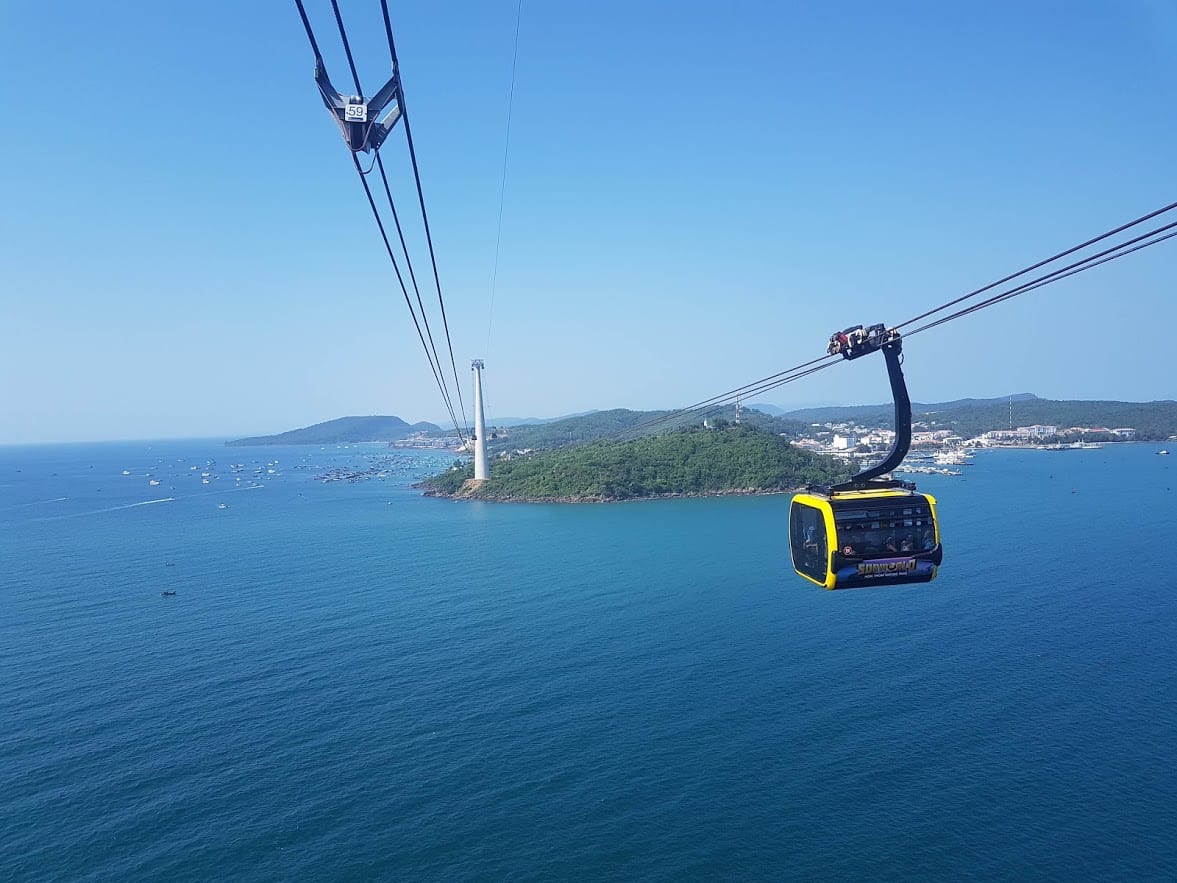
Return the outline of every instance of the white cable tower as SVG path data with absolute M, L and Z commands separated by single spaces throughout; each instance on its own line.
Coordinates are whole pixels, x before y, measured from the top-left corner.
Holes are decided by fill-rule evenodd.
M 487 459 L 485 414 L 484 416 L 481 376 L 481 372 L 484 366 L 484 360 L 476 359 L 471 362 L 474 379 L 474 477 L 477 482 L 489 479 Z

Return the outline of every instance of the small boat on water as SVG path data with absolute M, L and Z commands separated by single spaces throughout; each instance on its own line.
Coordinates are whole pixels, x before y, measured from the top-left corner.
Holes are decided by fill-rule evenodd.
M 156 486 L 160 485 L 160 481 L 155 479 L 151 479 L 149 482 L 150 487 L 151 486 Z
M 161 596 L 165 597 L 169 597 L 176 596 L 178 592 L 166 590 L 161 592 Z
M 225 509 L 229 508 L 227 503 L 221 502 L 218 506 L 219 509 Z
M 127 476 L 131 475 L 131 474 L 130 470 L 125 469 L 123 470 L 122 471 L 122 475 Z
M 1158 455 L 1169 455 L 1169 451 L 1167 449 L 1163 449 L 1159 451 L 1158 450 Z

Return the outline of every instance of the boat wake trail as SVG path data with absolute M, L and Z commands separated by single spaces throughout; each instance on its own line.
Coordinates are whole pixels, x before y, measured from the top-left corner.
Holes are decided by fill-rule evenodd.
M 154 504 L 171 502 L 175 501 L 176 497 L 167 497 L 158 499 L 144 501 L 128 504 L 66 515 L 49 517 L 41 520 L 56 520 L 66 518 L 73 518 L 105 513 L 127 509 Z
M 0 507 L 0 511 L 7 511 L 24 508 L 31 506 L 42 505 L 66 501 L 69 497 L 61 497 L 48 500 L 30 502 L 4 507 Z

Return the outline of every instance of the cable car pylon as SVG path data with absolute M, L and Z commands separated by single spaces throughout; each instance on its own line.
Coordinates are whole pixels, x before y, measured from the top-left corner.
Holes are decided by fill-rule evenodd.
M 487 454 L 487 435 L 483 400 L 481 375 L 484 368 L 484 360 L 475 358 L 472 363 L 474 390 L 474 416 L 475 422 L 472 437 L 474 448 L 474 481 L 483 482 L 489 479 L 489 474 Z

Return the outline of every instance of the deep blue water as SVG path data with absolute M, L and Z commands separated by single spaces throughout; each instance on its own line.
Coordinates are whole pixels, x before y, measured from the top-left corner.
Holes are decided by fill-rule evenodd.
M 1177 590 L 1172 551 L 1177 528 L 1177 467 L 1152 444 L 1069 452 L 1006 451 L 981 454 L 962 478 L 921 477 L 940 501 L 947 563 L 932 585 L 827 593 L 794 576 L 786 563 L 787 497 L 681 500 L 612 505 L 492 505 L 423 499 L 408 484 L 449 461 L 433 454 L 400 455 L 383 480 L 322 483 L 315 478 L 331 466 L 368 465 L 381 449 L 232 449 L 210 442 L 0 448 L 0 880 L 555 880 L 868 879 L 1171 880 L 1177 877 Z

